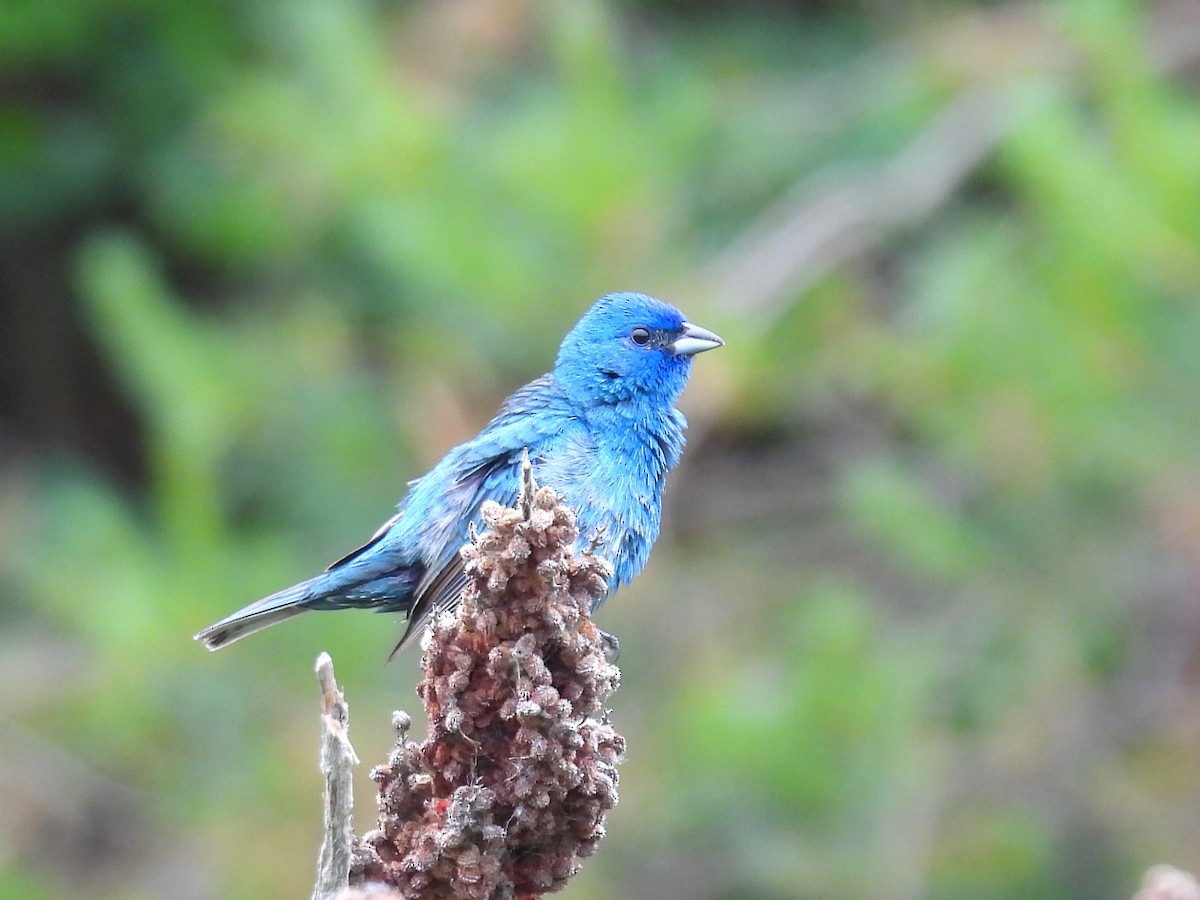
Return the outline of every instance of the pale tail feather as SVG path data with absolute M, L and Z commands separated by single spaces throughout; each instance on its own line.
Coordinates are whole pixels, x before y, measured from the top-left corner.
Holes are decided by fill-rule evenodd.
M 217 650 L 245 636 L 308 611 L 302 604 L 311 598 L 310 582 L 303 582 L 255 602 L 197 633 L 193 638 L 203 642 L 209 650 Z

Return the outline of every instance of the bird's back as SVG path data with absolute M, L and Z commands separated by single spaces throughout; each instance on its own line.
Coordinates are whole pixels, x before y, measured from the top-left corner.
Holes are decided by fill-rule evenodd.
M 468 535 L 469 523 L 479 524 L 481 504 L 488 498 L 509 506 L 517 501 L 522 453 L 528 450 L 538 483 L 555 489 L 576 513 L 581 541 L 602 540 L 599 552 L 614 565 L 613 591 L 639 573 L 659 532 L 662 493 L 667 472 L 675 466 L 682 450 L 685 419 L 672 407 L 638 410 L 601 405 L 588 407 L 571 400 L 553 373 L 535 380 L 512 395 L 478 437 L 450 452 L 436 468 L 415 484 L 402 505 L 401 520 L 417 533 L 402 538 L 422 548 L 421 561 L 431 573 L 452 564 Z

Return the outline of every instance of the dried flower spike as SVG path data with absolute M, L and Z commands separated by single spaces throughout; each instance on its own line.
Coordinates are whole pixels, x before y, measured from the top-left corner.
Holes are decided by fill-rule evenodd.
M 458 615 L 435 622 L 423 656 L 424 678 L 417 689 L 427 710 L 428 738 L 418 745 L 401 733 L 387 763 L 371 773 L 380 786 L 378 827 L 357 842 L 350 883 L 383 882 L 409 898 L 474 898 L 533 897 L 562 888 L 604 836 L 604 814 L 617 803 L 617 767 L 625 742 L 608 724 L 605 703 L 618 685 L 619 671 L 605 659 L 603 639 L 586 612 L 595 598 L 603 595 L 611 572 L 607 563 L 589 551 L 571 555 L 578 533 L 573 512 L 548 488 L 537 488 L 526 459 L 521 498 L 513 509 L 490 502 L 482 509 L 485 530 L 461 551 L 469 579 Z

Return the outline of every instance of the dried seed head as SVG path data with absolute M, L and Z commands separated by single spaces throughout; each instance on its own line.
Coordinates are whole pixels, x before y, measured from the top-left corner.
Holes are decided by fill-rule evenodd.
M 625 745 L 608 722 L 604 703 L 617 688 L 620 673 L 605 657 L 600 633 L 590 622 L 588 609 L 606 591 L 612 568 L 589 550 L 573 557 L 571 550 L 578 537 L 574 515 L 550 488 L 536 488 L 528 471 L 517 509 L 487 501 L 481 509 L 485 529 L 461 550 L 469 580 L 458 615 L 435 623 L 423 657 L 424 677 L 418 689 L 426 708 L 428 738 L 420 745 L 407 740 L 407 722 L 395 721 L 399 739 L 386 765 L 372 773 L 380 785 L 379 826 L 357 842 L 351 882 L 384 882 L 409 898 L 494 898 L 538 895 L 561 888 L 604 836 L 603 815 L 617 803 L 617 767 Z

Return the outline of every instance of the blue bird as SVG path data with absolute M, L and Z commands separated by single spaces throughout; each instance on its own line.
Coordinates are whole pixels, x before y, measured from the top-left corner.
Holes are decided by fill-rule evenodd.
M 674 406 L 688 379 L 693 355 L 723 345 L 719 336 L 688 322 L 677 308 L 641 293 L 619 292 L 598 299 L 563 340 L 552 372 L 536 379 L 512 394 L 478 436 L 452 449 L 430 472 L 412 483 L 397 512 L 365 545 L 340 559 L 322 573 L 251 604 L 195 635 L 212 651 L 246 635 L 309 610 L 356 608 L 408 613 L 408 624 L 397 650 L 418 634 L 437 612 L 455 608 L 466 580 L 459 552 L 487 499 L 512 507 L 518 496 L 522 455 L 528 449 L 538 483 L 554 488 L 575 511 L 582 541 L 598 534 L 604 539 L 599 551 L 613 566 L 609 595 L 641 571 L 659 532 L 665 475 L 679 463 L 687 421 Z

